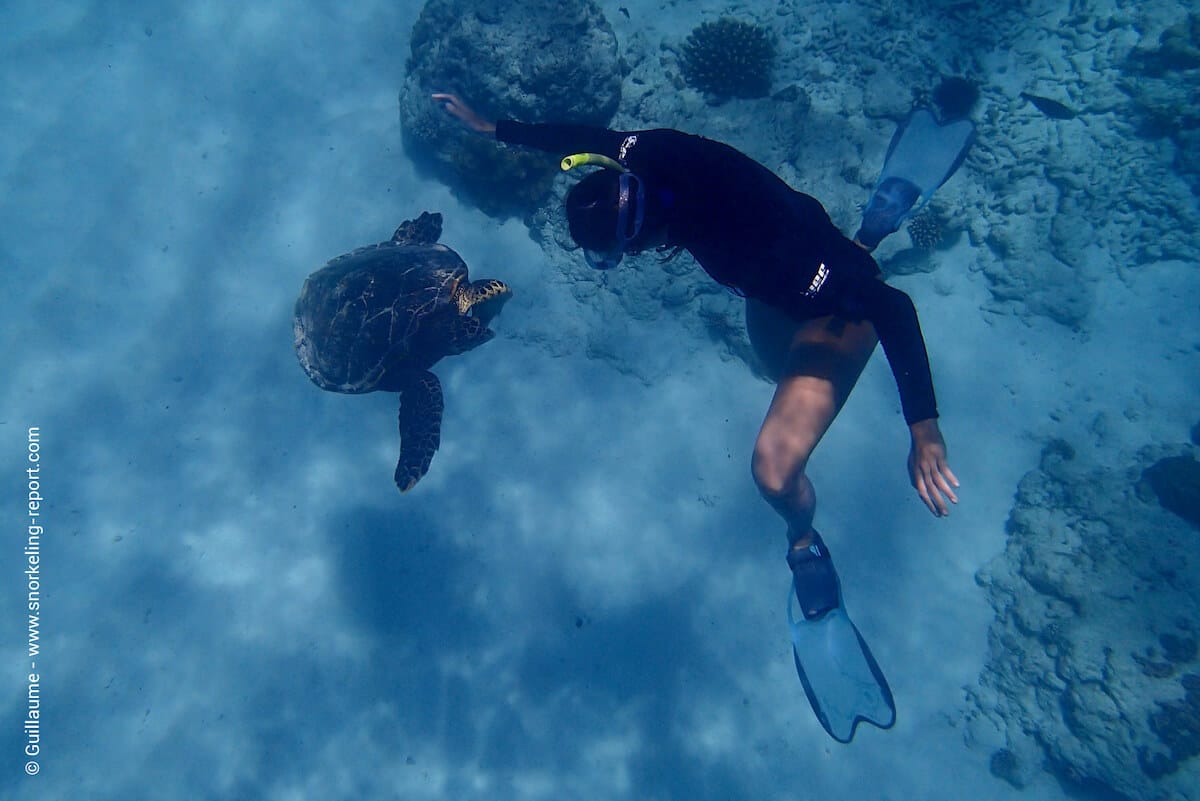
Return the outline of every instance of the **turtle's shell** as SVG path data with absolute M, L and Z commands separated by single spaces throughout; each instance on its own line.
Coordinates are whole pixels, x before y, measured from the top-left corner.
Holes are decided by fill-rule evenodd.
M 346 393 L 361 393 L 386 388 L 388 374 L 408 368 L 424 370 L 450 351 L 450 342 L 437 332 L 446 330 L 436 322 L 445 315 L 461 315 L 455 296 L 467 286 L 468 268 L 459 255 L 445 245 L 390 241 L 358 249 L 331 261 L 306 279 L 294 310 L 295 347 L 301 365 L 312 380 L 323 389 Z

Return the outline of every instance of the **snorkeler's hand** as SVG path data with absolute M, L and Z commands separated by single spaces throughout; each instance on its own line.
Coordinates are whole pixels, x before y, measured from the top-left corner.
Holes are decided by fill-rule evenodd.
M 935 418 L 911 424 L 912 444 L 908 464 L 912 484 L 925 504 L 935 516 L 944 517 L 949 514 L 947 500 L 955 504 L 959 503 L 954 490 L 960 484 L 946 462 L 946 446 Z
M 461 99 L 457 95 L 446 93 L 432 93 L 431 98 L 442 106 L 443 110 L 460 121 L 464 125 L 474 131 L 483 134 L 494 134 L 496 129 L 495 123 L 482 118 Z

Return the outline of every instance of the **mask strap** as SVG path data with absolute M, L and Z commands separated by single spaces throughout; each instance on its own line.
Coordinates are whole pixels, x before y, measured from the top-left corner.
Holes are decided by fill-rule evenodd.
M 644 221 L 645 207 L 645 197 L 643 184 L 637 176 L 626 171 L 619 176 L 619 187 L 617 233 L 618 242 L 626 245 L 639 235 Z M 631 202 L 633 207 L 633 219 L 630 221 L 630 212 Z M 634 196 L 631 199 L 631 183 Z

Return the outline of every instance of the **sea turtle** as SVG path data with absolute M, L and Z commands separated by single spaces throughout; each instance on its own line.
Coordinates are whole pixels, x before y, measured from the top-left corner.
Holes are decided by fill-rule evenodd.
M 469 282 L 466 264 L 456 252 L 437 242 L 441 234 L 442 215 L 426 212 L 401 224 L 390 240 L 355 250 L 332 260 L 305 280 L 294 313 L 295 348 L 301 366 L 316 385 L 328 391 L 354 394 L 378 390 L 401 393 L 399 420 L 401 450 L 394 478 L 402 493 L 412 488 L 426 472 L 439 445 L 443 400 L 439 379 L 428 369 L 444 356 L 462 353 L 489 341 L 494 333 L 486 327 L 512 293 L 503 282 L 492 279 Z

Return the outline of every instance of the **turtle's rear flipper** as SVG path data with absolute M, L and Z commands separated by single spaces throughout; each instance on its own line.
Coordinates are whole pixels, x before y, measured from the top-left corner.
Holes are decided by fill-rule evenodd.
M 440 428 L 443 410 L 443 396 L 439 380 L 433 373 L 427 371 L 416 372 L 402 384 L 399 414 L 399 428 L 401 440 L 401 450 L 395 474 L 395 481 L 401 492 L 408 492 L 427 471 L 440 443 Z

